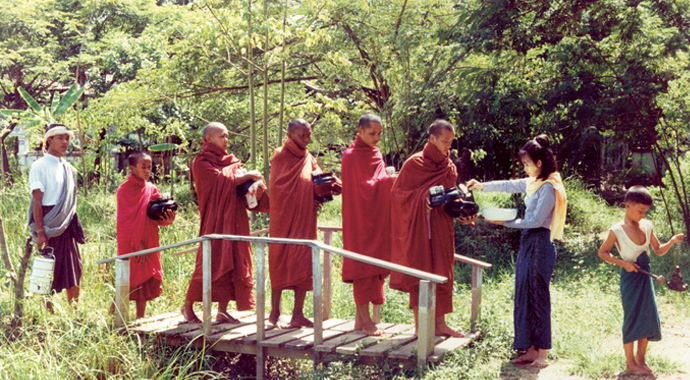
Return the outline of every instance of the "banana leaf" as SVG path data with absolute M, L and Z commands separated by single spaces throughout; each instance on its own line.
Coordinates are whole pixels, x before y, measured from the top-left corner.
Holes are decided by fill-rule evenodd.
M 54 115 L 60 101 L 60 96 L 58 91 L 53 92 L 53 96 L 51 108 L 51 111 Z
M 84 87 L 77 89 L 77 85 L 75 82 L 68 90 L 64 95 L 60 101 L 54 113 L 53 112 L 54 117 L 59 117 L 63 115 L 79 98 L 83 93 L 85 89 Z
M 43 112 L 43 109 L 37 101 L 22 88 L 18 86 L 18 91 L 22 97 L 29 105 L 34 111 L 40 114 L 44 113 Z

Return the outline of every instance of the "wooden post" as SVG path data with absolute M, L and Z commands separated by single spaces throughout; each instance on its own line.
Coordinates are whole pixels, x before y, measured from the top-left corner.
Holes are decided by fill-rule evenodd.
M 211 256 L 211 240 L 210 239 L 202 241 L 202 259 L 203 277 L 202 281 L 203 285 L 202 289 L 203 299 L 203 318 L 202 320 L 203 324 L 202 331 L 204 336 L 207 337 L 211 335 L 212 327 L 212 304 L 211 292 L 212 274 L 211 268 L 212 263 Z
M 314 246 L 312 250 L 313 286 L 313 306 L 314 340 L 313 344 L 315 348 L 323 343 L 323 310 L 322 287 L 322 271 L 320 257 L 320 249 Z M 321 354 L 315 351 L 314 354 L 314 366 L 315 368 L 321 363 Z
M 331 296 L 332 292 L 331 281 L 332 257 L 331 253 L 327 251 L 324 251 L 323 274 L 323 319 L 326 320 L 330 319 L 331 313 Z M 332 245 L 332 231 L 328 230 L 324 232 L 324 243 L 328 245 Z
M 130 264 L 129 259 L 116 259 L 115 298 L 115 309 L 114 321 L 115 327 L 124 327 L 129 319 L 129 294 Z
M 478 266 L 472 266 L 472 286 L 471 290 L 472 294 L 471 309 L 471 330 L 474 331 L 476 330 L 476 325 L 477 321 L 481 318 L 481 301 L 482 283 L 483 269 Z
M 435 313 L 436 291 L 436 284 L 432 282 L 424 280 L 420 280 L 419 293 L 418 322 L 418 328 L 417 332 L 418 338 L 418 346 L 417 350 L 418 360 L 418 368 L 421 372 L 426 366 L 428 356 L 432 354 L 434 349 L 435 333 Z
M 265 377 L 265 348 L 261 346 L 265 336 L 265 253 L 266 243 L 256 243 L 256 271 L 257 275 L 256 280 L 256 286 L 257 304 L 256 309 L 257 323 L 256 348 L 257 346 L 256 357 L 256 372 L 257 380 L 263 380 Z

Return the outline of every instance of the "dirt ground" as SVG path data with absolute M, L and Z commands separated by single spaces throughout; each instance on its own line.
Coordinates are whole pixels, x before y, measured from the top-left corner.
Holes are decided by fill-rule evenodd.
M 680 372 L 669 374 L 663 374 L 651 376 L 636 376 L 627 374 L 623 372 L 617 374 L 612 378 L 623 380 L 690 380 L 690 319 L 680 323 L 662 323 L 662 340 L 653 344 L 653 355 L 664 357 L 681 364 Z M 503 366 L 500 378 L 504 380 L 585 380 L 585 378 L 571 373 L 572 363 L 566 359 L 552 361 L 548 367 L 540 370 L 528 366 L 507 364 Z

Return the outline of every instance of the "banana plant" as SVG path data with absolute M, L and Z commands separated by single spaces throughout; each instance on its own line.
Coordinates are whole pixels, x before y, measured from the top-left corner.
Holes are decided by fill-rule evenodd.
M 22 87 L 17 88 L 19 93 L 29 106 L 28 110 L 14 110 L 6 109 L 0 110 L 1 114 L 13 119 L 19 119 L 19 123 L 18 127 L 22 128 L 26 131 L 29 131 L 40 126 L 54 123 L 77 101 L 84 91 L 84 87 L 78 88 L 75 82 L 61 98 L 57 90 L 53 95 L 51 105 L 43 107 L 29 94 Z

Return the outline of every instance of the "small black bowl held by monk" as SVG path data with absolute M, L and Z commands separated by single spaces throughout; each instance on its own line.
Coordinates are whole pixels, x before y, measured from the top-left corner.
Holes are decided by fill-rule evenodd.
M 178 204 L 172 198 L 169 194 L 163 194 L 161 198 L 150 200 L 147 207 L 147 216 L 152 219 L 160 221 L 164 219 L 165 215 L 168 210 L 176 211 L 178 208 Z
M 475 215 L 479 212 L 479 207 L 474 201 L 472 193 L 463 185 L 458 185 L 446 189 L 441 186 L 434 186 L 429 189 L 429 204 L 431 207 L 444 206 L 444 211 L 450 216 L 454 218 L 466 218 Z
M 329 172 L 323 173 L 317 170 L 312 172 L 312 179 L 314 186 L 315 199 L 320 202 L 325 203 L 333 200 L 333 195 L 339 195 L 342 191 L 342 186 L 339 180 Z

